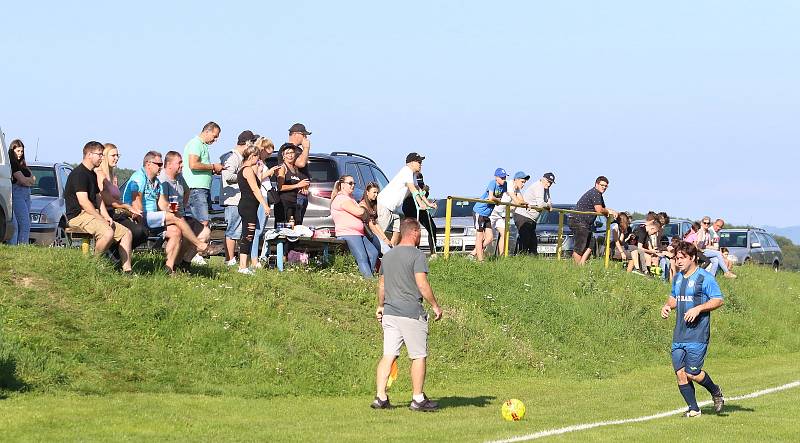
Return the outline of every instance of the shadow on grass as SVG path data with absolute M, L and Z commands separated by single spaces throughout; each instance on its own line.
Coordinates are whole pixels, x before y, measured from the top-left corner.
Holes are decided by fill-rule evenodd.
M 28 385 L 17 377 L 17 373 L 16 361 L 12 358 L 7 356 L 5 357 L 0 357 L 0 400 L 7 398 L 6 392 L 22 392 L 28 390 Z
M 442 409 L 447 408 L 463 407 L 467 406 L 482 407 L 487 407 L 491 402 L 497 398 L 494 396 L 488 396 L 466 397 L 455 396 L 451 397 L 444 397 L 437 400 Z
M 731 414 L 735 414 L 741 412 L 754 412 L 754 409 L 741 406 L 737 405 L 732 405 L 726 404 L 723 409 L 723 411 L 719 414 L 715 414 L 721 417 L 726 417 Z M 707 413 L 711 415 L 714 414 L 713 408 L 709 408 Z M 706 411 L 703 411 L 704 416 L 706 413 Z

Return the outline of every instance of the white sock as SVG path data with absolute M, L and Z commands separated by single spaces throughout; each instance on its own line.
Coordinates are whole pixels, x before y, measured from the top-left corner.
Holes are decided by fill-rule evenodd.
M 422 394 L 416 394 L 412 396 L 412 399 L 418 403 L 419 403 L 423 402 L 425 398 L 424 393 L 420 393 Z

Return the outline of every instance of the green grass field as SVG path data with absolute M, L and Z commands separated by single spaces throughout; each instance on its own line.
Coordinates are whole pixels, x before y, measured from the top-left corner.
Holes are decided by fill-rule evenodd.
M 477 441 L 505 438 L 577 424 L 655 414 L 682 406 L 667 354 L 674 319 L 662 321 L 657 313 L 669 289 L 664 283 L 603 268 L 599 262 L 582 269 L 563 262 L 516 258 L 479 265 L 459 258 L 433 261 L 430 277 L 446 318 L 432 325 L 427 393 L 442 403 L 442 411 L 430 415 L 406 410 L 410 395 L 407 359 L 400 357 L 400 378 L 389 394 L 398 409 L 376 412 L 367 408 L 374 391 L 374 366 L 381 353 L 380 327 L 374 319 L 375 282 L 361 280 L 351 259 L 339 258 L 331 270 L 262 271 L 254 279 L 237 275 L 218 265 L 171 279 L 162 272 L 158 255 L 138 255 L 133 263 L 138 276 L 126 277 L 113 272 L 107 264 L 71 250 L 0 247 L 0 426 L 4 440 L 328 440 L 335 441 L 398 440 L 416 436 L 424 440 Z M 706 367 L 730 397 L 800 379 L 800 274 L 747 267 L 737 269 L 740 279 L 720 281 L 727 304 L 712 315 L 712 341 Z M 725 415 L 707 414 L 688 423 L 676 416 L 642 423 L 606 427 L 549 438 L 553 439 L 658 441 L 681 439 L 717 441 L 788 440 L 799 434 L 800 388 L 729 404 Z M 500 402 L 512 396 L 523 400 L 529 409 L 523 421 L 509 424 L 500 418 Z M 708 399 L 707 392 L 698 389 L 698 400 Z

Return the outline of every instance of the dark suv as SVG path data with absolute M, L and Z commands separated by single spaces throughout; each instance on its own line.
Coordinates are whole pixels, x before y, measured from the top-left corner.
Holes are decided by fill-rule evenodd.
M 344 151 L 334 151 L 329 154 L 313 153 L 309 154 L 309 161 L 307 166 L 311 176 L 309 202 L 304 220 L 304 225 L 316 228 L 333 228 L 334 224 L 330 212 L 331 195 L 335 182 L 343 175 L 353 175 L 356 184 L 353 196 L 357 201 L 362 198 L 366 184 L 373 181 L 377 182 L 382 190 L 389 182 L 383 172 L 372 159 L 363 155 Z M 211 213 L 211 221 L 212 229 L 216 231 L 225 229 L 224 210 L 219 204 L 220 182 L 220 176 L 214 176 L 211 193 L 214 204 Z M 278 164 L 277 153 L 265 161 L 270 168 Z
M 541 211 L 537 221 L 536 232 L 538 244 L 537 251 L 540 255 L 555 255 L 558 243 L 558 233 L 559 213 L 556 211 Z M 604 254 L 605 246 L 606 216 L 598 216 L 595 221 L 593 235 L 589 245 L 595 258 Z M 574 247 L 574 237 L 569 226 L 569 221 L 572 214 L 565 213 L 563 222 L 562 257 L 571 257 Z M 554 204 L 553 208 L 572 210 L 576 209 L 576 204 Z

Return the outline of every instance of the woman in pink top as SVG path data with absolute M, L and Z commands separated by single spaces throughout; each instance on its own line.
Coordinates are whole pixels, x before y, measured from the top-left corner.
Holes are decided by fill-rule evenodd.
M 345 175 L 338 180 L 334 187 L 333 193 L 334 197 L 331 203 L 331 214 L 334 221 L 336 236 L 340 239 L 345 240 L 358 265 L 360 271 L 365 278 L 372 278 L 378 255 L 378 251 L 372 243 L 365 235 L 364 224 L 365 208 L 359 206 L 352 196 L 355 186 L 355 182 L 353 176 Z

